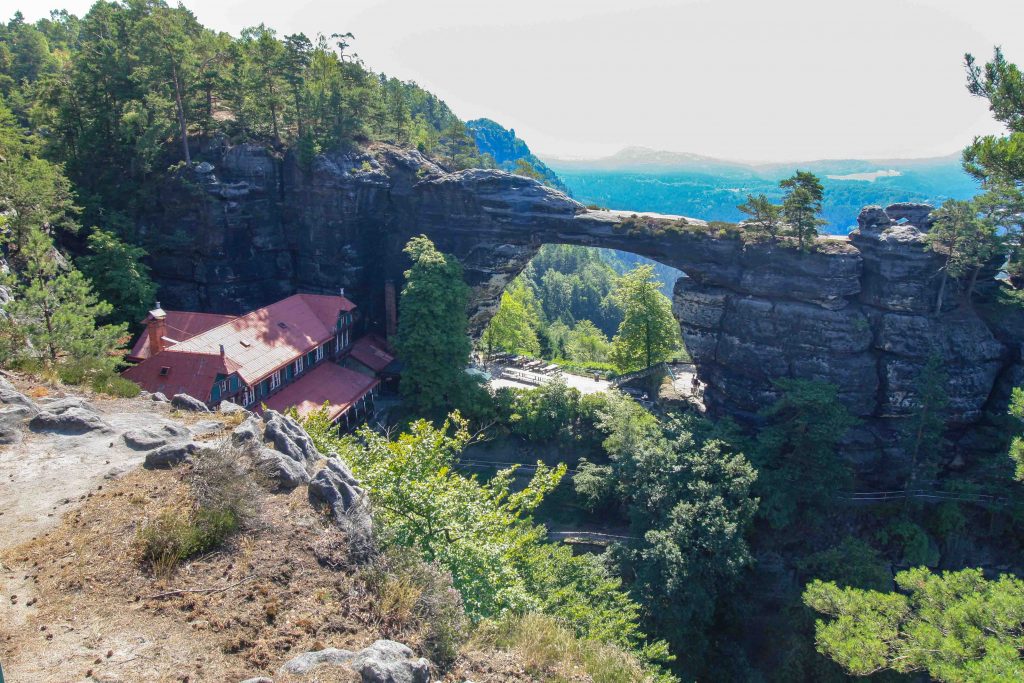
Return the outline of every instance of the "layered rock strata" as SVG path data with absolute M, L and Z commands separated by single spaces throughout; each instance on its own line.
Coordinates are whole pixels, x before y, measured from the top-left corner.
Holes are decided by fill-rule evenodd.
M 776 396 L 773 380 L 783 377 L 818 379 L 837 384 L 843 401 L 865 422 L 850 449 L 876 453 L 897 439 L 892 422 L 912 410 L 915 380 L 930 356 L 938 356 L 949 375 L 950 417 L 956 424 L 973 424 L 1007 377 L 1020 372 L 1021 343 L 987 323 L 961 301 L 959 282 L 952 282 L 935 316 L 942 257 L 925 249 L 922 235 L 930 226 L 927 205 L 904 204 L 864 209 L 850 238 L 821 238 L 808 253 L 770 242 L 748 243 L 698 219 L 587 209 L 565 195 L 529 179 L 490 169 L 449 172 L 417 152 L 379 145 L 359 154 L 319 156 L 304 165 L 293 153 L 279 158 L 257 145 L 210 150 L 207 161 L 169 186 L 142 227 L 151 236 L 153 267 L 164 303 L 176 308 L 241 313 L 296 291 L 344 292 L 358 303 L 370 328 L 384 329 L 386 282 L 400 283 L 408 262 L 401 250 L 410 236 L 423 233 L 461 260 L 472 291 L 471 325 L 478 333 L 496 306 L 500 293 L 544 243 L 564 243 L 627 250 L 683 270 L 688 275 L 675 284 L 674 309 L 700 377 L 707 383 L 706 399 L 711 413 L 751 418 Z

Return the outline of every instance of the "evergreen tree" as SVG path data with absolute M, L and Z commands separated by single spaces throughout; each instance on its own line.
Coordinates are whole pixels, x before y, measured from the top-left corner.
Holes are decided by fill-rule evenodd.
M 55 365 L 61 362 L 89 360 L 112 369 L 118 361 L 115 351 L 126 334 L 125 325 L 97 325 L 96 320 L 112 313 L 112 306 L 98 299 L 86 278 L 78 271 L 64 264 L 47 236 L 38 230 L 32 230 L 25 246 L 25 265 L 18 277 L 14 289 L 14 300 L 5 308 L 28 342 L 21 355 L 32 357 L 48 365 Z
M 762 500 L 760 512 L 774 528 L 783 528 L 797 521 L 799 517 L 810 518 L 829 510 L 837 494 L 851 482 L 851 468 L 838 455 L 839 442 L 856 421 L 839 401 L 836 387 L 825 383 L 783 378 L 775 383 L 782 395 L 774 404 L 762 412 L 765 424 L 758 436 L 758 444 L 752 455 L 759 472 L 757 491 Z
M 972 95 L 986 99 L 995 119 L 1007 127 L 1007 135 L 989 135 L 977 137 L 963 152 L 964 169 L 981 181 L 985 193 L 977 198 L 980 208 L 1003 233 L 1009 257 L 1006 267 L 1012 284 L 1019 288 L 1024 286 L 1024 155 L 1024 77 L 1018 67 L 1005 59 L 1001 49 L 997 47 L 992 60 L 981 67 L 969 53 L 965 57 L 968 90 Z
M 645 368 L 669 359 L 681 346 L 679 325 L 672 313 L 670 301 L 660 291 L 661 284 L 655 279 L 652 266 L 646 265 L 638 267 L 620 278 L 616 287 L 615 296 L 623 312 L 623 320 L 613 341 L 612 359 L 621 372 Z
M 830 618 L 816 623 L 817 650 L 834 660 L 853 676 L 865 676 L 884 671 L 904 673 L 926 672 L 931 679 L 952 683 L 975 681 L 1008 681 L 1024 679 L 1024 661 L 1021 657 L 1020 642 L 1024 621 L 1024 582 L 1007 574 L 994 581 L 986 580 L 980 568 L 933 575 L 925 566 L 898 573 L 895 578 L 899 592 L 888 593 L 852 588 L 841 588 L 831 582 L 812 581 L 804 592 L 804 603 Z
M 1024 436 L 1021 427 L 1024 422 L 1024 388 L 1016 387 L 1013 391 L 1008 413 L 1019 422 L 1017 432 L 1011 439 L 1009 454 L 1015 465 L 1015 479 L 1024 483 Z
M 462 277 L 462 267 L 454 257 L 442 254 L 426 236 L 411 238 L 404 250 L 413 262 L 411 268 L 405 272 L 406 283 L 401 293 L 397 350 L 405 366 L 400 387 L 402 395 L 411 409 L 419 414 L 431 415 L 462 403 L 469 395 L 471 378 L 465 371 L 469 363 L 471 344 L 467 333 L 468 321 L 466 312 L 469 290 Z
M 89 254 L 79 258 L 78 263 L 82 271 L 92 282 L 99 295 L 113 306 L 113 319 L 121 322 L 138 323 L 153 304 L 156 288 L 149 276 L 149 268 L 141 260 L 147 255 L 144 250 L 120 240 L 111 232 L 96 228 L 89 236 L 87 242 Z
M 914 403 L 904 438 L 905 449 L 910 456 L 910 471 L 906 487 L 909 493 L 920 480 L 928 480 L 935 475 L 935 470 L 944 440 L 943 435 L 946 425 L 945 409 L 949 402 L 946 386 L 948 381 L 948 376 L 944 369 L 941 357 L 932 354 L 922 369 L 915 386 Z
M 790 234 L 796 237 L 801 250 L 808 249 L 817 235 L 820 227 L 827 222 L 818 217 L 822 210 L 822 203 L 824 192 L 820 179 L 812 173 L 798 170 L 792 177 L 783 180 L 778 184 L 785 190 L 781 213 Z
M 755 196 L 748 194 L 746 203 L 738 206 L 739 210 L 750 217 L 744 224 L 747 230 L 758 237 L 766 237 L 774 241 L 777 237 L 782 226 L 782 215 L 783 207 L 771 203 L 769 199 L 763 194 Z
M 949 199 L 933 212 L 934 224 L 925 235 L 927 248 L 944 257 L 939 288 L 934 309 L 936 315 L 940 314 L 949 276 L 958 278 L 971 274 L 966 296 L 969 302 L 980 269 L 992 258 L 998 248 L 999 240 L 993 224 L 980 218 L 973 202 Z

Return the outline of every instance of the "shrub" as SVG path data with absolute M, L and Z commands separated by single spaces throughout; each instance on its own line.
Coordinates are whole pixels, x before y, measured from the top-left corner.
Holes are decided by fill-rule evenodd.
M 249 457 L 239 449 L 228 447 L 217 449 L 207 449 L 197 454 L 189 479 L 190 499 L 187 505 L 166 509 L 140 529 L 136 541 L 141 561 L 159 576 L 167 576 L 184 560 L 220 545 L 235 532 L 251 523 L 257 513 L 256 503 L 259 493 L 258 483 L 259 475 Z
M 91 386 L 95 392 L 112 396 L 123 398 L 132 398 L 139 395 L 141 389 L 137 384 L 114 373 L 102 373 L 97 375 L 92 379 Z
M 363 571 L 363 579 L 377 598 L 374 604 L 374 614 L 385 635 L 395 635 L 411 625 L 420 628 L 423 633 L 425 653 L 430 660 L 443 669 L 456 659 L 460 644 L 466 639 L 468 623 L 461 596 L 453 586 L 451 574 L 438 566 L 424 561 L 412 551 L 398 547 L 392 547 L 377 557 L 371 567 Z
M 168 576 L 183 560 L 218 546 L 239 527 L 239 521 L 230 510 L 202 509 L 195 510 L 167 509 L 141 528 L 137 541 L 142 561 L 158 576 Z
M 498 621 L 483 621 L 473 635 L 473 645 L 516 651 L 527 672 L 532 675 L 554 674 L 556 680 L 582 669 L 594 683 L 637 683 L 641 681 L 672 680 L 668 675 L 663 678 L 653 671 L 644 667 L 636 657 L 616 645 L 578 637 L 551 617 L 536 613 L 527 613 L 523 615 L 510 615 Z

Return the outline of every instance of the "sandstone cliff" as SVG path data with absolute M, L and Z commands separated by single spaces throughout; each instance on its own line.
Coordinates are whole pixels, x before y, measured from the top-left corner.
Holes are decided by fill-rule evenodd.
M 839 385 L 843 400 L 865 423 L 852 437 L 849 452 L 877 455 L 897 442 L 893 424 L 913 406 L 913 384 L 930 355 L 940 356 L 948 373 L 952 423 L 970 425 L 1012 378 L 1021 375 L 1021 343 L 960 304 L 957 284 L 949 288 L 940 316 L 931 315 L 938 289 L 939 257 L 923 248 L 930 207 L 912 204 L 865 208 L 851 238 L 823 238 L 807 253 L 769 243 L 749 243 L 697 220 L 589 210 L 561 193 L 526 178 L 488 169 L 450 172 L 417 152 L 381 145 L 359 154 L 322 155 L 305 166 L 292 154 L 279 158 L 255 144 L 209 149 L 207 161 L 169 186 L 143 228 L 151 236 L 154 271 L 164 303 L 173 307 L 235 312 L 261 305 L 295 291 L 334 292 L 343 287 L 359 303 L 371 326 L 382 325 L 384 281 L 399 281 L 407 264 L 400 250 L 410 236 L 423 233 L 461 260 L 474 293 L 470 311 L 474 330 L 481 330 L 504 288 L 544 243 L 555 242 L 614 248 L 641 254 L 687 272 L 675 287 L 674 306 L 687 345 L 708 388 L 706 396 L 711 412 L 749 418 L 774 397 L 772 380 L 781 376 L 820 379 Z

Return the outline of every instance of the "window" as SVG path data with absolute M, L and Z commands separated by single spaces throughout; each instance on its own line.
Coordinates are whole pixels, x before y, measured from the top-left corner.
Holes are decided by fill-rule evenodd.
M 341 348 L 341 341 L 340 336 L 336 336 L 334 339 L 335 354 L 336 353 L 340 352 Z
M 316 361 L 321 361 L 324 357 L 324 346 L 318 346 L 315 352 Z
M 220 380 L 218 384 L 219 384 L 219 388 L 222 393 L 226 393 L 228 390 L 228 382 L 225 378 L 225 380 Z
M 160 368 L 159 375 L 162 376 L 167 376 L 169 373 L 170 367 L 166 366 L 164 366 Z
M 255 402 L 255 393 L 252 389 L 246 388 L 243 394 L 243 405 L 248 406 Z
M 303 370 L 303 357 L 301 356 L 296 359 L 294 364 L 295 370 L 296 375 L 300 374 Z
M 270 381 L 270 390 L 272 391 L 277 388 L 281 386 L 281 372 L 277 371 L 272 374 Z

